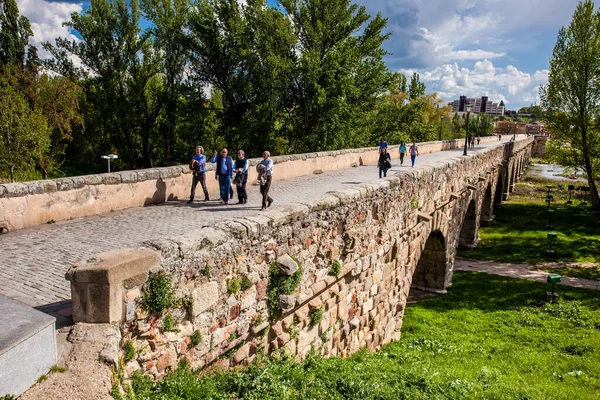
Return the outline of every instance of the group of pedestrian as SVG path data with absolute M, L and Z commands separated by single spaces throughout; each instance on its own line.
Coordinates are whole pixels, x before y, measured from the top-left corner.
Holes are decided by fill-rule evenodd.
M 474 148 L 475 144 L 476 141 L 477 145 L 481 144 L 480 143 L 480 136 L 477 136 L 476 138 L 470 135 L 469 135 L 467 139 L 469 149 L 470 148 Z
M 388 151 L 388 144 L 385 137 L 380 138 L 379 151 L 379 159 L 377 165 L 379 169 L 379 177 L 387 177 L 387 171 L 392 167 L 391 162 L 391 157 Z M 414 167 L 416 159 L 418 155 L 418 147 L 415 141 L 413 141 L 413 144 L 409 147 L 408 152 L 410 153 L 411 163 L 411 167 Z M 404 158 L 407 152 L 407 148 L 406 144 L 403 140 L 399 146 L 400 158 L 400 165 L 403 166 Z
M 228 149 L 224 147 L 220 152 L 214 151 L 213 155 L 210 159 L 210 162 L 216 164 L 215 169 L 215 178 L 219 184 L 220 199 L 223 204 L 229 204 L 229 200 L 233 199 L 234 193 L 232 185 L 236 185 L 238 201 L 236 204 L 247 204 L 248 198 L 246 187 L 248 179 L 249 160 L 245 156 L 245 152 L 241 149 L 237 151 L 237 157 L 234 162 L 232 157 L 228 153 Z M 207 160 L 202 146 L 197 146 L 195 154 L 189 164 L 193 176 L 190 197 L 188 204 L 193 202 L 197 185 L 200 182 L 205 196 L 204 201 L 209 201 L 209 195 L 206 184 L 206 164 Z M 273 161 L 271 160 L 269 151 L 263 151 L 263 159 L 257 166 L 258 177 L 260 184 L 260 192 L 262 196 L 262 205 L 261 210 L 263 210 L 271 205 L 273 200 L 269 195 L 273 170 Z

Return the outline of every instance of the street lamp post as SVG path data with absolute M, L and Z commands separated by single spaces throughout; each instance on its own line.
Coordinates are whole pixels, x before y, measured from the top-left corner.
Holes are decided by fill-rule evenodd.
M 117 159 L 118 157 L 118 155 L 113 154 L 109 154 L 107 155 L 103 155 L 102 154 L 101 159 L 106 159 L 108 163 L 108 173 L 110 173 L 110 167 L 111 159 Z
M 442 128 L 443 118 L 443 114 L 441 114 L 440 117 L 440 122 L 439 137 L 439 141 L 443 140 L 442 139 Z
M 468 138 L 469 118 L 471 109 L 471 105 L 466 104 L 465 107 L 467 115 L 466 118 L 466 125 L 465 142 L 464 147 L 463 156 L 467 156 L 468 142 Z
M 513 141 L 517 140 L 516 139 L 517 127 L 517 122 L 516 120 L 514 126 Z

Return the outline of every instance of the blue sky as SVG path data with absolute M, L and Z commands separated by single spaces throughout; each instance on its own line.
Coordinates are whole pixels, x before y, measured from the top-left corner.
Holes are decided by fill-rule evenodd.
M 358 0 L 358 4 L 364 4 L 372 16 L 379 12 L 388 19 L 388 30 L 393 34 L 384 46 L 392 55 L 385 58 L 389 69 L 410 75 L 417 71 L 426 85 L 428 93 L 436 92 L 448 102 L 463 94 L 471 97 L 486 96 L 495 101 L 504 100 L 508 109 L 515 109 L 538 102 L 538 87 L 547 82 L 548 62 L 560 27 L 569 24 L 578 0 L 453 0 Z M 70 33 L 60 24 L 68 19 L 71 12 L 78 12 L 89 5 L 89 1 L 83 2 L 77 1 L 17 0 L 20 11 L 30 19 L 34 33 L 33 41 L 40 49 L 39 42 L 52 40 L 58 36 L 68 37 Z M 268 0 L 270 5 L 276 5 L 277 0 Z

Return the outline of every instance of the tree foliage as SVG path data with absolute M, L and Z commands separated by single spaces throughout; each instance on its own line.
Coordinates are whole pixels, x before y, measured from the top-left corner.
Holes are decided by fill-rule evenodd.
M 562 146 L 569 147 L 570 151 L 555 153 L 560 155 L 560 163 L 565 165 L 578 164 L 586 172 L 591 195 L 592 207 L 600 210 L 598 193 L 594 179 L 599 172 L 595 167 L 600 156 L 600 132 L 599 128 L 600 92 L 600 13 L 594 10 L 594 3 L 589 0 L 578 3 L 569 27 L 560 28 L 550 63 L 549 83 L 541 88 L 540 95 L 550 130 L 553 134 L 553 139 L 559 142 Z

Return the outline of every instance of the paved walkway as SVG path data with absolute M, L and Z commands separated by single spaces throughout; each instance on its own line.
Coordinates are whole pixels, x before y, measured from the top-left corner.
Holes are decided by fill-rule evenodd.
M 454 271 L 471 271 L 484 272 L 514 278 L 518 278 L 546 282 L 548 272 L 535 270 L 533 266 L 526 264 L 517 264 L 503 263 L 492 261 L 485 261 L 457 258 L 456 257 L 454 265 Z M 561 281 L 558 285 L 562 285 L 582 288 L 600 290 L 600 281 L 562 276 Z
M 260 198 L 258 187 L 254 186 L 248 189 L 249 204 L 241 206 L 235 205 L 221 205 L 218 201 L 198 202 L 188 206 L 185 201 L 169 202 L 159 205 L 125 210 L 101 215 L 22 229 L 0 237 L 0 293 L 16 300 L 51 313 L 69 306 L 70 296 L 69 284 L 63 277 L 69 266 L 80 260 L 88 258 L 100 252 L 139 245 L 147 240 L 170 237 L 234 218 L 259 214 Z M 274 199 L 273 207 L 289 204 L 296 201 L 320 197 L 329 191 L 342 189 L 377 179 L 378 169 L 372 165 L 322 173 L 317 176 L 311 175 L 273 183 L 271 194 Z M 458 149 L 418 156 L 415 169 L 425 168 L 428 164 L 461 156 L 463 149 Z M 390 174 L 412 168 L 408 166 L 399 167 L 399 159 L 394 159 Z M 485 145 L 477 146 L 469 152 L 476 152 L 499 143 L 492 142 Z M 64 314 L 71 314 L 69 309 Z

